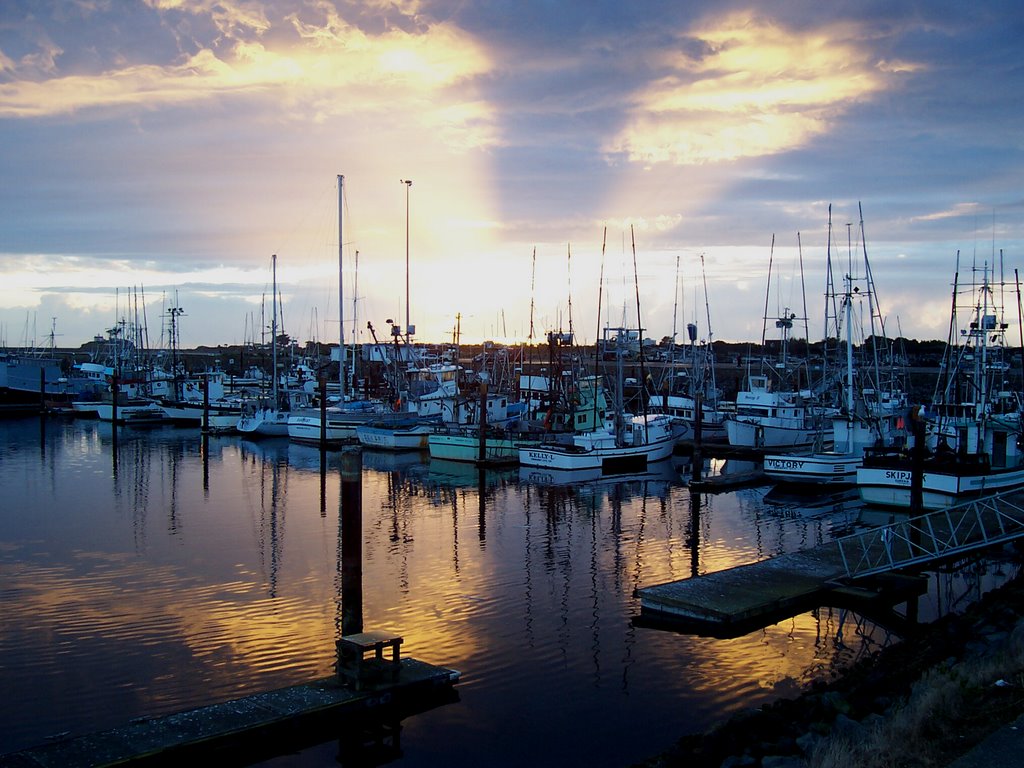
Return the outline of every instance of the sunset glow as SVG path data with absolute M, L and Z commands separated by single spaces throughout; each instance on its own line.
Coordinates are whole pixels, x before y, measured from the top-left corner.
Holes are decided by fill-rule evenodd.
M 144 284 L 147 300 L 175 294 L 194 309 L 181 330 L 184 344 L 238 342 L 269 281 L 269 257 L 276 252 L 287 313 L 322 339 L 338 335 L 337 174 L 346 176 L 345 293 L 355 313 L 378 323 L 409 305 L 422 340 L 449 336 L 459 315 L 465 340 L 522 340 L 532 323 L 553 329 L 567 322 L 570 300 L 578 336 L 594 339 L 597 319 L 616 313 L 639 289 L 644 326 L 655 339 L 672 332 L 684 295 L 691 318 L 705 298 L 713 310 L 749 302 L 765 287 L 772 236 L 780 249 L 794 249 L 801 232 L 808 293 L 822 291 L 828 205 L 845 223 L 855 223 L 862 202 L 875 276 L 907 335 L 942 338 L 945 324 L 915 309 L 945 299 L 958 250 L 972 250 L 979 239 L 1013 263 L 1023 241 L 1013 101 L 1001 98 L 1017 75 L 1001 68 L 996 50 L 1016 50 L 998 16 L 920 20 L 913 9 L 893 8 L 885 22 L 852 13 L 693 9 L 664 6 L 621 9 L 617 18 L 568 7 L 538 32 L 532 7 L 512 14 L 468 3 L 455 11 L 433 2 L 368 3 L 148 0 L 122 15 L 104 4 L 74 4 L 48 14 L 20 0 L 5 8 L 0 29 L 0 118 L 5 146 L 4 235 L 0 255 L 8 289 L 0 294 L 0 342 L 15 345 L 37 341 L 24 328 L 59 326 L 70 344 L 114 323 L 118 293 Z M 715 338 L 759 336 L 761 317 L 713 311 Z M 410 297 L 405 298 L 406 196 L 399 179 L 409 179 Z M 902 289 L 907 269 L 915 272 L 913 292 Z

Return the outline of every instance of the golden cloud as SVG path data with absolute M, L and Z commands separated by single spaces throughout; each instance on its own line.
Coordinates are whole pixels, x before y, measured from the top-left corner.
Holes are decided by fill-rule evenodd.
M 324 119 L 324 115 L 366 113 L 406 104 L 412 117 L 453 136 L 461 147 L 491 143 L 491 112 L 487 105 L 447 89 L 490 70 L 492 64 L 480 45 L 460 28 L 448 23 L 433 24 L 416 33 L 391 28 L 373 36 L 344 22 L 330 5 L 322 8 L 324 20 L 314 25 L 290 15 L 268 35 L 269 24 L 257 7 L 247 3 L 204 0 L 147 0 L 161 12 L 209 13 L 225 37 L 182 60 L 169 64 L 135 64 L 101 72 L 40 77 L 36 68 L 31 75 L 0 53 L 0 66 L 9 80 L 0 86 L 0 117 L 29 118 L 124 107 L 146 109 L 195 103 L 231 96 L 270 96 L 276 105 L 286 99 L 297 119 Z M 283 113 L 275 108 L 273 115 L 278 120 Z
M 695 164 L 774 154 L 797 147 L 824 133 L 836 118 L 851 105 L 887 87 L 886 73 L 913 71 L 912 64 L 876 64 L 856 25 L 842 23 L 816 29 L 794 30 L 750 14 L 734 14 L 691 31 L 687 37 L 699 42 L 708 53 L 699 57 L 674 52 L 661 62 L 670 72 L 635 95 L 629 124 L 605 147 L 609 152 L 626 154 L 631 160 L 649 163 Z

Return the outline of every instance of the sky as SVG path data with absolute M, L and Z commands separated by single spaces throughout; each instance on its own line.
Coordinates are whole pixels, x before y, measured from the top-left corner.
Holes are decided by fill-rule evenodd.
M 346 2 L 323 0 L 5 0 L 0 10 L 0 344 L 76 346 L 115 327 L 137 327 L 150 347 L 166 346 L 172 307 L 182 347 L 259 341 L 273 324 L 273 284 L 280 294 L 278 329 L 301 341 L 368 341 L 409 320 L 419 341 L 542 341 L 548 331 L 573 331 L 580 342 L 593 342 L 606 326 L 642 327 L 649 338 L 684 337 L 692 322 L 700 340 L 751 341 L 776 337 L 774 317 L 797 315 L 795 335 L 819 340 L 825 332 L 826 263 L 840 291 L 847 273 L 867 291 L 865 253 L 885 334 L 920 339 L 947 339 L 953 290 L 992 270 L 1013 344 L 1019 343 L 1016 271 L 1024 259 L 1024 9 L 1018 1 L 754 2 L 377 0 Z

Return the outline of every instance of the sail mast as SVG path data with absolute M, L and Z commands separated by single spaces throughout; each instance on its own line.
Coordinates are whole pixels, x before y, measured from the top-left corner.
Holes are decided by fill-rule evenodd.
M 280 408 L 278 368 L 277 361 L 277 309 L 276 266 L 276 253 L 272 257 L 272 299 L 273 303 L 272 312 L 272 366 L 274 407 L 276 409 Z
M 649 439 L 649 425 L 647 417 L 647 385 L 644 361 L 644 339 L 641 314 L 640 299 L 637 266 L 634 229 L 631 223 L 631 244 L 632 250 L 637 319 L 637 329 L 639 344 L 639 356 L 642 392 L 641 401 L 644 419 L 645 441 Z
M 345 349 L 343 271 L 343 184 L 344 176 L 340 174 L 337 176 L 338 186 L 338 223 L 339 235 L 338 262 L 339 316 L 339 376 L 340 396 L 339 403 L 343 404 L 345 397 Z

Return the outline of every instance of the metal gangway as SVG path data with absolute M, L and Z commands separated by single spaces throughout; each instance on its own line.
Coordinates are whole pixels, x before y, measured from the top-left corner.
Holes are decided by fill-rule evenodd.
M 942 560 L 1010 541 L 1024 536 L 1024 495 L 1019 490 L 981 498 L 958 505 L 897 521 L 863 532 L 836 538 L 847 578 L 855 579 Z

